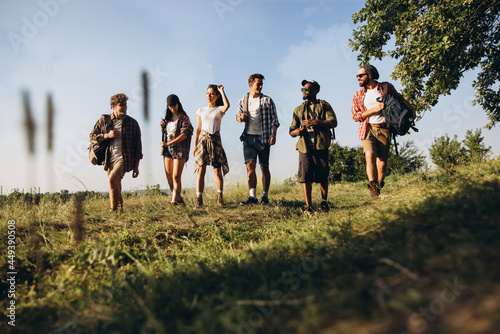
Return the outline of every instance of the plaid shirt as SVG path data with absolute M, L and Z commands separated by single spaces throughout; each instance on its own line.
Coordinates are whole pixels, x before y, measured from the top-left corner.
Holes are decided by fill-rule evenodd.
M 140 127 L 135 119 L 125 114 L 122 118 L 123 122 L 122 127 L 122 150 L 125 173 L 133 170 L 138 160 L 142 159 L 143 156 L 142 151 L 142 147 Z M 104 141 L 104 135 L 112 129 L 107 129 L 104 114 L 96 123 L 92 131 L 89 136 L 91 142 Z M 107 170 L 112 167 L 110 161 L 111 157 L 111 145 L 108 145 L 105 155 L 104 170 Z M 113 122 L 116 118 L 113 112 L 110 116 Z
M 363 87 L 355 93 L 353 97 L 352 106 L 351 110 L 353 117 L 354 121 L 360 122 L 358 131 L 359 139 L 362 140 L 366 139 L 369 117 L 362 119 L 361 113 L 367 110 L 364 103 L 365 96 L 367 91 L 366 87 Z M 392 84 L 388 83 L 388 93 L 396 97 L 405 101 L 402 95 L 398 93 Z M 382 87 L 382 83 L 377 82 L 377 89 L 383 98 L 384 96 Z
M 193 133 L 193 127 L 187 114 L 179 116 L 175 133 L 175 138 L 181 135 L 184 135 L 188 138 L 170 147 L 172 156 L 174 159 L 178 159 L 182 157 L 186 159 L 186 162 L 189 158 L 191 138 Z M 164 142 L 168 142 L 167 135 L 167 124 L 162 129 L 162 139 Z M 162 155 L 166 156 L 168 147 L 162 147 Z
M 227 159 L 221 140 L 220 132 L 216 132 L 212 134 L 210 134 L 205 131 L 201 131 L 195 151 L 195 172 L 196 174 L 201 166 L 208 165 L 221 165 L 222 171 L 225 176 L 229 171 L 229 167 Z
M 261 142 L 268 144 L 274 126 L 278 127 L 280 126 L 275 105 L 272 99 L 264 94 L 260 94 L 259 99 L 260 117 L 262 133 L 261 138 Z M 245 110 L 246 106 L 244 106 L 244 97 L 239 102 L 236 117 L 243 115 Z M 242 135 L 246 134 L 247 127 L 248 122 L 246 122 L 244 131 Z M 249 93 L 246 94 L 249 96 Z

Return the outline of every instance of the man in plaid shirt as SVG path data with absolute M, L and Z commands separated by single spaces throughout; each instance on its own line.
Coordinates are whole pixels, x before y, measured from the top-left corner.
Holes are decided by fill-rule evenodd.
M 390 147 L 390 134 L 388 122 L 381 112 L 384 108 L 384 103 L 381 102 L 384 96 L 383 85 L 375 80 L 379 79 L 379 74 L 376 68 L 370 64 L 365 64 L 358 70 L 357 77 L 358 82 L 361 89 L 356 92 L 353 97 L 351 113 L 352 111 L 353 120 L 360 123 L 358 132 L 359 138 L 362 142 L 363 150 L 365 155 L 367 176 L 369 180 L 368 188 L 373 199 L 378 198 L 381 189 L 384 185 L 386 170 Z M 388 93 L 404 102 L 411 110 L 415 110 L 395 89 L 392 84 L 387 83 L 388 89 Z
M 104 170 L 107 172 L 110 191 L 110 211 L 115 211 L 120 205 L 123 209 L 123 199 L 121 193 L 121 180 L 126 172 L 133 171 L 133 177 L 136 178 L 139 174 L 139 161 L 143 158 L 140 128 L 136 120 L 127 115 L 127 103 L 128 97 L 124 94 L 117 94 L 112 96 L 110 102 L 113 113 L 110 115 L 103 115 L 96 123 L 93 130 L 90 134 L 90 142 L 98 142 L 108 140 L 109 143 L 105 153 Z M 108 126 L 106 119 L 109 117 L 112 123 L 112 127 Z
M 274 145 L 276 141 L 276 132 L 279 125 L 275 104 L 271 98 L 261 93 L 263 85 L 264 76 L 260 74 L 252 74 L 248 79 L 250 90 L 239 102 L 238 109 L 236 116 L 237 122 L 245 122 L 245 127 L 240 139 L 243 143 L 243 147 L 245 162 L 247 169 L 247 177 L 250 196 L 244 201 L 240 202 L 241 205 L 257 204 L 256 191 L 257 182 L 256 171 L 257 156 L 258 157 L 262 173 L 263 193 L 261 199 L 261 204 L 269 204 L 268 195 L 271 177 L 269 167 L 270 146 Z

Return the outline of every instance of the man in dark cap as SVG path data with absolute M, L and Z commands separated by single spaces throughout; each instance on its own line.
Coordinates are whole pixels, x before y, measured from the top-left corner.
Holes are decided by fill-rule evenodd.
M 379 198 L 381 188 L 384 186 L 384 181 L 390 146 L 390 139 L 389 125 L 386 119 L 381 112 L 384 108 L 384 103 L 380 102 L 386 93 L 400 99 L 413 110 L 409 104 L 395 89 L 391 83 L 380 83 L 376 81 L 379 77 L 379 73 L 375 67 L 366 63 L 358 70 L 357 77 L 358 82 L 361 89 L 354 94 L 351 111 L 353 116 L 354 121 L 360 122 L 358 133 L 359 138 L 362 142 L 363 150 L 365 155 L 367 176 L 369 180 L 368 188 L 373 199 Z M 385 94 L 382 86 L 387 84 Z
M 333 136 L 332 129 L 337 126 L 337 118 L 332 108 L 329 103 L 323 100 L 318 100 L 316 97 L 320 89 L 320 85 L 315 81 L 302 80 L 302 86 L 303 98 L 304 102 L 294 110 L 292 123 L 289 130 L 289 134 L 293 137 L 300 136 L 295 148 L 299 151 L 299 167 L 298 172 L 299 182 L 303 184 L 303 188 L 306 205 L 303 212 L 313 213 L 311 196 L 312 186 L 312 182 L 320 183 L 322 201 L 320 207 L 322 212 L 328 212 L 330 208 L 327 201 L 328 193 L 328 186 L 329 164 L 328 160 L 330 146 Z

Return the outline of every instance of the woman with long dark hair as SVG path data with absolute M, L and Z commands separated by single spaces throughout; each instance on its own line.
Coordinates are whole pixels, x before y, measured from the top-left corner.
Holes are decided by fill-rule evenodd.
M 161 144 L 162 148 L 162 154 L 164 157 L 164 167 L 169 187 L 172 193 L 172 199 L 171 203 L 175 205 L 184 204 L 181 194 L 182 186 L 181 179 L 183 168 L 189 157 L 191 139 L 193 132 L 193 128 L 189 118 L 176 95 L 172 94 L 167 97 L 167 106 L 164 119 L 160 123 L 163 136 Z
M 197 119 L 197 124 L 195 134 L 195 141 L 193 154 L 195 158 L 195 173 L 197 173 L 196 192 L 196 196 L 195 207 L 200 208 L 203 204 L 203 194 L 205 183 L 204 181 L 207 165 L 213 166 L 216 180 L 217 196 L 217 205 L 221 206 L 224 204 L 223 197 L 223 176 L 229 172 L 229 168 L 225 152 L 222 145 L 220 133 L 221 120 L 228 109 L 230 105 L 225 93 L 223 85 L 209 85 L 206 95 L 208 103 L 207 106 L 199 108 L 196 113 Z

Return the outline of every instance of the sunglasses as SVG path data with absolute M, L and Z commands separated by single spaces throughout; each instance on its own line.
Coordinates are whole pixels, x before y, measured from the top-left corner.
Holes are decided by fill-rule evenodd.
M 308 87 L 304 87 L 300 89 L 302 90 L 300 91 L 305 92 L 307 92 L 311 89 Z
M 367 75 L 367 73 L 362 73 L 364 74 L 357 74 L 356 76 L 357 78 L 361 78 L 365 75 Z

